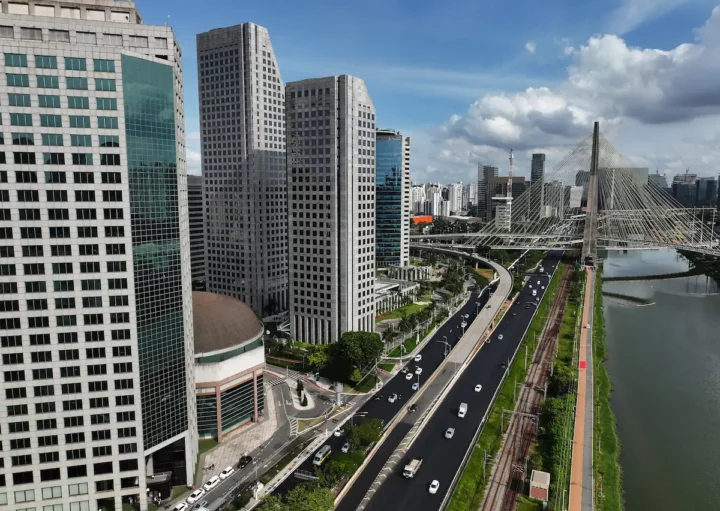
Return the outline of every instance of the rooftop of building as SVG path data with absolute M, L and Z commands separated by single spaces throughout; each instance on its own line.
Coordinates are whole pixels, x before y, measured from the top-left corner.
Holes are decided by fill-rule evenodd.
M 25 15 L 89 20 L 136 24 L 143 24 L 142 18 L 134 2 L 130 0 L 14 0 L 8 6 L 7 14 L 20 14 Z M 104 16 L 101 11 L 109 11 Z
M 192 295 L 193 305 L 194 338 L 195 354 L 204 354 L 224 350 L 258 338 L 263 334 L 264 329 L 263 325 L 249 306 L 233 297 L 206 292 L 194 291 Z

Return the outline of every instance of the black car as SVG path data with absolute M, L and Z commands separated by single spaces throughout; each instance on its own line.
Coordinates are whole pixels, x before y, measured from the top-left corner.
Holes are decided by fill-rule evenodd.
M 248 456 L 242 456 L 239 460 L 237 467 L 240 469 L 244 468 L 252 462 L 252 457 Z
M 380 401 L 383 397 L 383 395 L 381 394 L 376 394 L 374 398 L 375 401 Z
M 501 363 L 499 367 L 502 369 L 506 369 L 507 367 L 506 363 Z
M 417 411 L 418 407 L 416 404 L 414 404 L 410 406 L 408 410 L 411 413 L 413 413 Z

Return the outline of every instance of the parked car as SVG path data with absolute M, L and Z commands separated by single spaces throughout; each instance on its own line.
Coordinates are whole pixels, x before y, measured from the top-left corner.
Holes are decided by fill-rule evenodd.
M 213 476 L 210 480 L 207 481 L 203 487 L 205 491 L 209 491 L 216 487 L 219 483 L 221 479 L 217 476 Z
M 183 511 L 187 510 L 188 506 L 188 504 L 184 502 L 182 502 L 178 504 L 173 508 L 173 511 Z
M 238 468 L 241 469 L 245 468 L 247 466 L 251 463 L 253 458 L 249 456 L 245 455 L 241 457 L 237 465 Z
M 203 488 L 200 488 L 191 493 L 189 497 L 187 499 L 187 503 L 189 504 L 193 504 L 197 502 L 206 492 Z
M 219 474 L 220 480 L 224 480 L 228 478 L 234 471 L 234 467 L 228 466 Z

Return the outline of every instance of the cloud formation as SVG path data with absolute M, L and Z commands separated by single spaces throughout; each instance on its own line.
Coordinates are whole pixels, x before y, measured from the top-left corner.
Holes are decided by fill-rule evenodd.
M 534 54 L 536 51 L 536 43 L 533 41 L 529 41 L 525 43 L 525 48 L 529 53 Z
M 720 7 L 716 7 L 705 24 L 697 30 L 695 42 L 682 44 L 670 50 L 663 50 L 631 47 L 618 35 L 595 36 L 578 48 L 567 47 L 565 52 L 571 59 L 565 80 L 555 88 L 532 87 L 515 94 L 488 94 L 475 101 L 463 115 L 454 115 L 440 127 L 427 133 L 435 152 L 427 154 L 428 162 L 418 161 L 414 179 L 437 180 L 439 175 L 451 173 L 466 181 L 473 178 L 477 162 L 492 163 L 503 160 L 508 148 L 512 147 L 519 152 L 519 164 L 533 152 L 561 155 L 589 132 L 593 121 L 599 120 L 606 133 L 638 141 L 637 132 L 652 132 L 671 141 L 670 133 L 687 135 L 682 126 L 708 125 L 702 119 L 710 120 L 711 132 L 701 133 L 706 146 L 720 139 L 720 93 Z M 720 157 L 704 164 L 720 167 Z M 641 161 L 647 159 L 641 154 L 626 154 Z M 672 158 L 666 145 L 662 150 L 667 160 Z M 646 5 L 638 1 L 625 3 L 640 6 Z M 438 177 L 434 177 L 431 169 L 438 169 Z M 719 151 L 705 147 L 713 155 Z M 638 148 L 647 144 L 635 143 Z M 660 2 L 668 6 L 673 2 Z

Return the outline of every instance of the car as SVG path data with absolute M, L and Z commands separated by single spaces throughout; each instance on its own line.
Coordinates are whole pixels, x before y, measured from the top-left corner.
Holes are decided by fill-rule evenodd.
M 476 391 L 474 392 L 480 392 L 482 390 L 482 386 L 483 385 L 479 384 L 477 385 L 476 385 L 474 390 Z
M 216 487 L 219 483 L 221 479 L 217 476 L 213 476 L 210 480 L 207 481 L 203 487 L 205 491 L 209 491 Z
M 195 507 L 199 510 L 203 508 L 207 508 L 209 503 L 207 500 L 204 500 Z
M 406 375 L 406 380 L 410 380 L 413 379 L 414 376 L 413 373 L 409 373 L 409 371 Z
M 545 286 L 541 286 L 541 289 L 544 290 L 545 288 Z
M 244 468 L 251 463 L 253 458 L 249 456 L 245 455 L 240 458 L 238 463 L 237 466 L 240 470 Z
M 525 307 L 526 309 L 530 309 L 528 308 L 531 306 L 527 305 Z
M 417 411 L 418 407 L 417 404 L 413 404 L 408 408 L 408 412 L 411 413 L 413 413 Z
M 419 354 L 415 356 L 414 359 L 415 362 L 418 362 L 422 360 L 422 354 Z
M 433 480 L 430 484 L 428 490 L 430 494 L 436 494 L 439 488 L 439 481 L 437 480 Z
M 502 363 L 498 366 L 502 369 L 506 369 L 507 367 L 506 363 Z
M 532 289 L 532 284 L 529 284 L 529 288 Z
M 512 315 L 515 316 L 516 316 L 516 312 L 513 312 Z
M 333 434 L 335 437 L 339 437 L 342 436 L 342 429 L 338 429 L 334 431 Z
M 586 325 L 586 329 L 590 329 L 590 323 L 587 323 Z
M 412 390 L 415 391 L 419 389 L 419 384 L 420 383 L 416 382 L 412 384 Z
M 448 439 L 452 439 L 454 435 L 455 429 L 453 428 L 448 428 L 445 433 L 445 438 Z
M 376 394 L 374 398 L 375 401 L 380 401 L 382 398 L 383 397 L 382 394 Z
M 228 478 L 234 471 L 234 469 L 232 466 L 228 466 L 221 472 L 219 476 L 220 480 L 224 480 Z
M 188 504 L 184 502 L 182 502 L 178 504 L 173 508 L 173 511 L 184 511 L 188 509 Z
M 393 394 L 388 397 L 388 402 L 393 403 L 397 400 L 397 394 Z
M 408 373 L 408 369 L 409 370 L 407 366 L 406 366 L 402 368 L 401 373 Z
M 416 375 L 420 375 L 422 372 L 422 367 L 416 367 L 415 372 Z
M 350 449 L 350 444 L 349 442 L 345 442 L 342 447 L 341 449 L 342 453 L 348 453 Z
M 537 284 L 538 285 L 542 284 L 541 283 L 538 279 Z
M 469 319 L 469 314 L 465 314 L 464 317 L 465 319 Z
M 203 488 L 199 488 L 201 489 L 196 490 L 190 494 L 190 495 L 187 499 L 187 503 L 189 504 L 193 504 L 199 500 L 206 492 Z
M 499 334 L 498 336 L 498 340 L 502 340 L 503 338 L 503 334 Z

